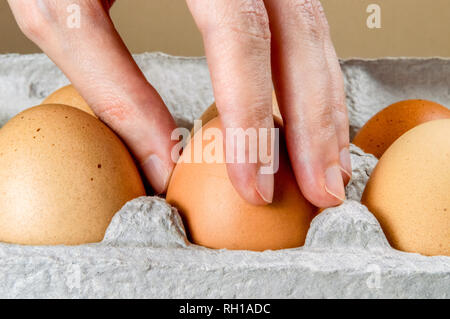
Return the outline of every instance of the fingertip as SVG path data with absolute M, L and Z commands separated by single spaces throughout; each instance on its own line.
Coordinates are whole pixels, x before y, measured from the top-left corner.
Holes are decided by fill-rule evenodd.
M 260 206 L 265 206 L 273 202 L 274 186 L 274 174 L 264 174 L 256 168 L 256 165 L 234 164 L 228 163 L 227 168 L 229 177 L 234 188 L 241 198 L 251 205 Z
M 154 154 L 148 156 L 146 160 L 141 164 L 142 169 L 146 177 L 157 195 L 165 193 L 167 189 L 168 185 L 173 169 L 173 167 L 167 165 L 162 161 L 158 155 Z
M 352 167 L 350 154 L 349 149 L 348 147 L 344 147 L 340 152 L 339 156 L 340 160 L 340 168 L 345 187 L 348 183 L 349 183 L 352 177 Z
M 325 183 L 324 188 L 327 193 L 333 197 L 338 200 L 338 204 L 341 204 L 345 199 L 345 189 L 340 166 L 336 165 L 332 165 L 326 169 L 325 174 Z
M 344 186 L 347 186 L 349 183 L 352 177 L 352 175 L 351 175 L 345 170 L 341 167 L 340 166 L 342 178 L 343 180 Z
M 333 192 L 325 185 L 321 188 L 308 190 L 308 191 L 302 189 L 302 193 L 304 196 L 311 204 L 320 209 L 324 209 L 341 205 L 344 202 L 345 198 L 341 198 Z
M 256 190 L 259 195 L 263 201 L 267 204 L 271 204 L 273 200 L 274 192 L 274 175 L 272 174 L 265 174 L 260 168 L 258 171 L 256 181 Z
M 345 189 L 341 171 L 339 165 L 333 165 L 322 172 L 319 168 L 315 170 L 312 168 L 308 170 L 306 166 L 301 168 L 297 180 L 302 193 L 307 200 L 316 207 L 325 209 L 326 208 L 340 206 L 345 200 Z

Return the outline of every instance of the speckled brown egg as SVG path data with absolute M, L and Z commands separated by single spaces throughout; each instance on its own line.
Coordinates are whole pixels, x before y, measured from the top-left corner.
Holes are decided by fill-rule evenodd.
M 298 247 L 303 245 L 312 219 L 317 209 L 306 200 L 299 189 L 291 167 L 283 141 L 280 142 L 280 162 L 279 169 L 275 176 L 275 189 L 273 203 L 266 206 L 253 206 L 240 197 L 234 188 L 228 176 L 226 165 L 223 160 L 215 163 L 185 163 L 188 152 L 183 153 L 174 171 L 168 188 L 167 197 L 168 202 L 178 208 L 187 229 L 190 239 L 193 243 L 211 248 L 221 249 L 246 250 L 262 251 Z M 203 136 L 209 128 L 220 128 L 220 118 L 215 118 L 207 123 L 203 128 Z M 202 140 L 202 134 L 195 134 L 191 142 Z M 203 149 L 209 144 L 204 141 Z
M 33 245 L 74 245 L 101 241 L 114 214 L 128 201 L 145 194 L 141 178 L 133 160 L 127 149 L 118 137 L 102 122 L 82 111 L 66 105 L 42 105 L 24 111 L 13 118 L 0 130 L 0 242 Z
M 445 119 L 428 122 L 414 128 L 403 135 L 385 152 L 372 174 L 364 192 L 362 201 L 376 217 L 380 223 L 389 241 L 394 248 L 407 252 L 413 252 L 425 255 L 443 255 L 450 256 L 450 119 Z
M 434 102 L 423 100 L 407 100 L 393 104 L 379 112 L 374 116 L 365 124 L 354 138 L 353 143 L 366 152 L 374 155 L 379 159 L 390 145 L 402 135 L 411 129 L 421 124 L 432 120 L 450 118 L 450 110 L 443 106 Z
M 48 96 L 41 104 L 62 104 L 71 106 L 79 109 L 86 112 L 92 116 L 96 116 L 91 108 L 78 92 L 72 85 L 68 85 L 59 89 Z

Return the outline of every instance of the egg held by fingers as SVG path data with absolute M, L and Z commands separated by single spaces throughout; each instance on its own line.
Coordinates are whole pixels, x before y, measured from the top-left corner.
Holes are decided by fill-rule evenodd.
M 192 161 L 197 143 L 201 143 L 203 152 L 210 145 L 206 139 L 202 142 L 206 132 L 210 129 L 221 129 L 220 119 L 216 117 L 207 123 L 193 138 L 190 142 L 194 149 L 191 153 L 184 151 L 175 169 L 170 182 L 167 194 L 167 201 L 172 205 L 178 208 L 186 227 L 191 241 L 196 244 L 215 249 L 251 250 L 256 251 L 273 250 L 298 247 L 303 245 L 312 219 L 318 210 L 304 198 L 300 191 L 290 165 L 284 142 L 280 137 L 280 145 L 279 168 L 275 175 L 273 203 L 265 206 L 254 206 L 242 199 L 233 186 L 228 176 L 226 165 L 223 155 L 219 161 L 213 162 L 206 162 L 204 156 L 199 164 Z

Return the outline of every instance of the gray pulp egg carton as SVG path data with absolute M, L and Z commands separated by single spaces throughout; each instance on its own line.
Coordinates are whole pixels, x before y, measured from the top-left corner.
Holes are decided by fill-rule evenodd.
M 126 204 L 114 217 L 102 243 L 70 247 L 36 247 L 0 244 L 0 297 L 89 298 L 203 298 L 405 298 L 450 298 L 450 257 L 430 257 L 396 251 L 390 247 L 376 219 L 359 201 L 366 182 L 378 160 L 352 146 L 351 153 L 355 176 L 347 189 L 348 199 L 342 206 L 326 210 L 313 220 L 304 247 L 289 250 L 260 252 L 211 250 L 188 243 L 178 212 L 159 197 L 145 197 L 136 199 Z M 450 106 L 450 60 L 437 59 L 412 59 L 350 60 L 342 62 L 345 79 L 352 134 L 380 109 L 399 100 L 413 98 L 429 99 Z M 181 58 L 155 53 L 134 56 L 149 80 L 160 93 L 180 126 L 190 127 L 195 119 L 214 101 L 207 66 L 204 58 Z M 68 82 L 62 73 L 44 55 L 2 55 L 0 59 L 0 126 L 21 110 L 39 103 L 50 93 Z

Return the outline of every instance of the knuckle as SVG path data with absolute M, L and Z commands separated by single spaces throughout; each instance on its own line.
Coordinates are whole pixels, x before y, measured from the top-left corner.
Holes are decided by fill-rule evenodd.
M 84 2 L 80 2 L 80 4 L 82 15 L 90 21 L 95 22 L 100 20 L 104 18 L 105 11 L 108 11 L 111 7 L 114 2 L 115 1 L 106 1 L 106 3 L 100 3 L 97 1 L 82 1 Z
M 122 103 L 113 102 L 111 103 L 104 103 L 101 105 L 96 106 L 96 114 L 103 120 L 107 123 L 120 123 L 126 119 L 130 116 L 130 109 L 125 107 Z
M 346 125 L 348 122 L 348 116 L 345 104 L 342 104 L 340 105 L 334 109 L 334 116 L 336 123 Z
M 269 126 L 270 120 L 272 120 L 272 111 L 270 107 L 267 107 L 271 104 L 265 103 L 260 103 L 255 105 L 251 108 L 249 110 L 244 118 L 245 119 L 245 123 L 252 123 L 252 126 L 256 128 L 265 127 Z
M 333 115 L 332 110 L 330 107 L 326 107 L 321 110 L 317 112 L 313 118 L 314 125 L 319 131 L 320 132 L 324 133 L 325 132 L 333 132 L 334 134 L 333 125 Z
M 329 103 L 331 102 L 322 94 L 318 93 L 310 96 L 310 101 L 314 101 L 308 116 L 307 117 L 309 120 L 308 124 L 311 134 L 322 133 L 328 131 L 334 131 L 334 112 L 333 107 Z
M 336 114 L 332 108 L 333 107 L 325 107 L 325 108 L 318 110 L 316 114 L 311 118 L 310 127 L 310 133 L 315 139 L 317 144 L 323 145 L 327 145 L 332 144 L 336 141 L 337 137 L 336 124 L 335 125 L 336 118 L 335 116 Z
M 43 25 L 42 21 L 41 21 L 35 17 L 31 17 L 33 18 L 29 18 L 19 21 L 21 22 L 18 22 L 19 27 L 26 37 L 35 42 L 37 40 L 42 38 L 45 28 Z
M 28 8 L 20 8 L 20 14 L 17 18 L 17 22 L 19 27 L 24 34 L 30 39 L 34 41 L 41 39 L 44 37 L 48 29 L 49 21 L 45 17 L 42 11 L 43 9 L 39 8 L 34 1 L 29 3 L 30 7 Z M 44 10 L 48 10 L 45 7 Z M 46 3 L 45 1 L 42 3 Z
M 335 92 L 332 97 L 332 108 L 338 112 L 345 115 L 347 114 L 347 108 L 345 99 L 344 95 L 340 89 L 337 89 L 333 91 Z
M 331 145 L 335 144 L 337 137 L 336 127 L 329 126 L 327 127 L 323 127 L 319 128 L 315 135 L 317 140 L 315 142 L 319 145 Z
M 347 110 L 346 103 L 346 98 L 345 91 L 341 74 L 332 74 L 332 78 L 330 86 L 331 92 L 331 106 L 337 111 L 341 113 L 346 114 Z
M 265 8 L 263 0 L 238 0 L 234 1 L 230 1 L 226 7 L 216 8 L 217 14 L 215 15 L 209 15 L 206 23 L 202 23 L 202 32 L 211 32 L 226 33 L 231 32 L 236 33 L 241 36 L 254 38 L 260 40 L 269 41 L 271 37 L 268 14 Z
M 315 0 L 289 0 L 288 3 L 288 10 L 297 16 L 299 15 L 305 18 L 307 18 L 311 20 L 315 20 L 315 8 L 314 10 L 315 5 L 314 4 Z
M 300 25 L 302 30 L 304 34 L 310 36 L 312 39 L 317 41 L 323 39 L 324 35 L 324 31 L 322 25 L 320 21 L 320 12 L 322 7 L 319 0 L 289 0 L 288 3 L 286 13 L 287 11 L 287 21 L 298 26 Z
M 318 16 L 319 20 L 320 20 L 326 32 L 329 33 L 330 27 L 323 7 L 320 1 L 316 1 L 316 9 Z
M 269 19 L 263 3 L 262 1 L 256 0 L 245 0 L 240 7 L 237 15 L 236 16 L 236 21 L 231 25 L 237 32 L 247 34 L 254 37 L 266 40 L 270 39 L 271 35 L 269 24 Z
M 69 3 L 50 0 L 46 0 L 38 1 L 34 0 L 22 4 L 18 7 L 20 15 L 17 18 L 18 25 L 24 34 L 34 42 L 38 41 L 45 40 L 48 34 L 55 31 L 55 28 L 63 26 L 66 22 L 68 5 L 72 4 L 76 4 L 80 6 L 83 17 L 91 21 L 96 21 L 104 15 L 104 9 L 101 2 L 95 1 L 82 1 L 78 0 L 73 3 Z

